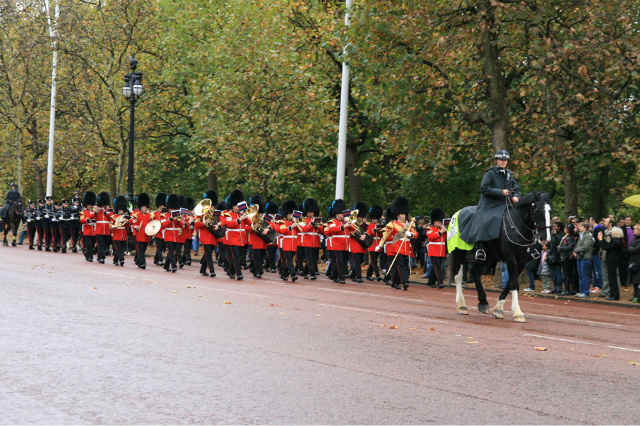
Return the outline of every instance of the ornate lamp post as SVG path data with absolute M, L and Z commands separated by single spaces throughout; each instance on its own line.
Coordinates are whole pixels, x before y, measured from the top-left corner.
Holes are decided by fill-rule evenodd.
M 127 199 L 132 203 L 134 199 L 133 189 L 134 173 L 134 134 L 135 112 L 135 104 L 138 98 L 143 94 L 144 90 L 142 83 L 142 72 L 136 72 L 137 60 L 131 57 L 130 60 L 131 73 L 124 76 L 123 96 L 130 101 L 130 120 L 129 137 L 128 168 Z

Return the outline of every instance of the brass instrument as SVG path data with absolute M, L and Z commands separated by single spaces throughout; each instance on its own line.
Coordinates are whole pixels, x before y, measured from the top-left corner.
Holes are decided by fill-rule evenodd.
M 415 227 L 415 218 L 412 218 L 411 220 L 407 222 L 403 228 L 398 232 L 395 234 L 392 242 L 395 243 L 400 240 L 404 238 L 407 238 L 406 233 L 407 232 L 411 229 Z
M 128 220 L 123 216 L 125 215 L 121 215 L 117 217 L 113 224 L 110 223 L 110 229 L 119 228 L 121 228 L 125 226 L 128 222 Z

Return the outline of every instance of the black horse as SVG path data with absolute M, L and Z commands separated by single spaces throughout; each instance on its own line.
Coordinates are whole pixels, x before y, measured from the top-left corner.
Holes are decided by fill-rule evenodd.
M 10 205 L 7 210 L 6 218 L 2 222 L 2 227 L 4 234 L 3 245 L 8 247 L 7 234 L 11 230 L 13 234 L 13 239 L 12 246 L 16 248 L 16 239 L 21 220 L 22 220 L 22 200 L 19 199 Z
M 474 259 L 475 250 L 464 250 L 460 248 L 450 248 L 449 275 L 451 281 L 464 261 L 474 263 L 471 273 L 476 286 L 479 301 L 478 306 L 479 311 L 483 313 L 489 313 L 489 307 L 484 289 L 481 280 L 481 275 L 484 263 L 492 261 L 506 261 L 508 270 L 509 280 L 508 285 L 499 296 L 497 304 L 492 310 L 493 317 L 500 319 L 504 318 L 504 304 L 510 292 L 512 296 L 512 304 L 513 320 L 517 322 L 527 322 L 518 304 L 518 292 L 519 288 L 518 277 L 529 260 L 538 255 L 534 249 L 534 245 L 541 240 L 550 241 L 550 212 L 552 208 L 551 200 L 555 191 L 550 194 L 543 192 L 530 193 L 522 197 L 517 204 L 513 205 L 509 201 L 505 201 L 508 205 L 502 219 L 502 226 L 499 238 L 485 243 L 484 248 L 487 256 L 485 261 L 479 262 Z M 457 313 L 463 315 L 469 314 L 462 292 L 462 283 L 456 282 L 456 289 Z M 476 209 L 474 207 L 467 207 L 456 213 L 457 218 L 468 215 Z M 455 228 L 459 222 L 452 219 L 449 232 L 454 234 L 460 230 Z M 471 223 L 470 219 L 465 221 L 460 226 Z

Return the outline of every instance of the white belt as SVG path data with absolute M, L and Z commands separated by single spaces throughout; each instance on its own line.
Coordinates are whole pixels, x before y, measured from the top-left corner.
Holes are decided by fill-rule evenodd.
M 317 235 L 319 234 L 309 232 L 305 233 L 304 232 L 302 233 L 297 234 L 300 235 Z
M 297 237 L 294 235 L 288 235 L 286 236 L 281 236 L 282 239 L 292 239 Z
M 397 241 L 400 241 L 407 242 L 411 240 L 408 238 L 403 238 Z
M 443 242 L 429 242 L 429 244 L 440 245 L 444 245 L 447 243 Z
M 95 223 L 109 223 L 109 221 L 98 221 Z
M 351 238 L 351 236 L 349 235 L 333 235 L 332 238 Z
M 176 231 L 180 229 L 183 229 L 181 228 L 166 228 L 165 231 L 169 231 L 171 230 Z
M 246 230 L 244 229 L 228 229 L 225 231 L 230 232 L 246 232 Z

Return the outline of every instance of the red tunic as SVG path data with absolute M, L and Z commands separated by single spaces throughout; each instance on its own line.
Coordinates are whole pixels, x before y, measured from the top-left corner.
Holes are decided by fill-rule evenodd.
M 82 213 L 82 217 L 80 221 L 82 225 L 82 231 L 83 235 L 88 236 L 95 236 L 95 227 L 93 223 L 87 223 L 87 220 L 91 220 L 95 219 L 95 215 L 92 211 L 85 209 Z
M 251 228 L 251 219 L 245 219 L 240 221 L 241 214 L 230 211 L 223 215 L 220 221 L 221 225 L 225 225 L 227 227 L 224 244 L 235 246 L 243 246 L 248 244 L 248 232 Z
M 367 230 L 367 234 L 374 236 L 372 245 L 369 247 L 368 251 L 373 252 L 375 252 L 376 247 L 379 243 L 381 238 L 381 230 L 377 230 L 377 224 L 375 223 L 370 223 Z
M 350 251 L 353 253 L 357 253 L 366 254 L 368 250 L 363 245 L 358 242 L 358 238 L 354 236 L 351 236 L 350 243 Z M 362 226 L 367 225 L 367 229 L 368 229 L 368 225 L 366 223 Z
M 446 245 L 447 237 L 447 232 L 439 233 L 440 229 L 433 226 L 427 228 L 426 233 L 429 241 L 428 248 L 428 256 L 433 257 L 446 257 L 447 251 Z
M 200 234 L 199 238 L 200 242 L 204 245 L 212 245 L 217 246 L 219 240 L 205 227 L 204 223 L 200 220 L 195 222 L 194 227 L 195 230 L 199 230 Z
M 184 220 L 179 220 L 180 216 L 173 218 L 169 214 L 165 214 L 163 219 L 161 221 L 161 225 L 164 232 L 164 240 L 170 242 L 179 243 L 181 236 L 185 232 L 184 225 Z
M 149 243 L 151 237 L 146 234 L 145 230 L 147 225 L 152 219 L 152 215 L 148 212 L 143 214 L 139 211 L 134 214 L 130 220 L 130 224 L 134 230 L 134 234 L 137 242 L 144 242 Z
M 328 233 L 331 235 L 332 241 L 331 240 L 332 249 L 336 251 L 349 251 L 350 235 L 351 228 L 345 228 L 344 223 L 334 218 L 328 224 Z
M 297 251 L 297 235 L 299 232 L 297 227 L 292 227 L 294 222 L 289 220 L 285 219 L 278 226 L 276 230 L 281 236 L 281 248 L 285 251 Z
M 95 220 L 96 218 L 95 227 L 95 235 L 111 235 L 110 225 L 110 216 L 105 210 L 99 209 L 95 214 Z
M 320 228 L 313 225 L 313 218 L 309 217 L 305 217 L 305 224 L 301 226 L 301 232 L 298 234 L 301 235 L 301 243 L 302 247 L 306 247 L 319 248 L 321 244 L 320 241 L 320 236 L 324 231 Z
M 127 239 L 127 230 L 126 226 L 122 226 L 118 227 L 112 227 L 111 232 L 112 230 L 112 237 L 114 241 L 126 241 Z M 110 224 L 113 225 L 115 224 L 116 220 L 121 215 L 115 214 L 110 216 Z
M 398 253 L 403 255 L 412 256 L 412 248 L 410 240 L 412 238 L 417 238 L 418 235 L 414 228 L 410 228 L 411 237 L 405 235 L 400 238 L 396 243 L 392 244 L 391 249 L 394 255 Z M 388 224 L 386 229 L 390 230 L 388 237 L 388 241 L 392 241 L 394 236 L 401 231 L 406 224 L 406 222 L 402 222 L 397 220 L 391 223 L 391 228 Z

